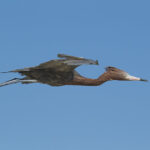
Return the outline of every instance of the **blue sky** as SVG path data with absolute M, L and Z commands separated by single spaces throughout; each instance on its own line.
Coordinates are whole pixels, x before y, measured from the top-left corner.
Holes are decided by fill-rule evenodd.
M 6 71 L 14 69 L 38 65 L 40 63 L 56 58 L 57 53 L 62 53 L 94 59 L 99 59 L 100 66 L 81 66 L 77 70 L 83 75 L 94 79 L 104 72 L 104 68 L 109 65 L 117 67 L 137 76 L 150 79 L 149 61 L 150 49 L 149 38 L 150 40 L 150 21 L 149 17 L 150 11 L 149 7 L 150 1 L 128 0 L 125 1 L 113 0 L 100 1 L 96 0 L 78 0 L 74 1 L 64 0 L 49 0 L 37 1 L 31 0 L 0 1 L 0 71 Z M 1 97 L 0 102 L 0 149 L 7 150 L 79 150 L 133 150 L 150 149 L 150 90 L 149 83 L 137 82 L 122 82 L 112 81 L 97 87 L 87 87 L 73 86 L 55 87 L 39 84 L 24 85 L 18 84 L 0 88 Z M 18 74 L 0 74 L 0 82 L 19 76 Z

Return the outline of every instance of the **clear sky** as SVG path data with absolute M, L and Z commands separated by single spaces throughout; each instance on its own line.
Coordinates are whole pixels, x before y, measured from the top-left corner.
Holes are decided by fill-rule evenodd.
M 100 66 L 83 66 L 77 69 L 82 75 L 92 78 L 96 78 L 103 72 L 105 67 L 111 65 L 125 70 L 133 75 L 145 78 L 150 79 L 149 59 L 150 53 L 150 1 L 146 0 L 141 1 L 137 0 L 128 0 L 124 1 L 116 0 L 107 0 L 103 1 L 97 0 L 72 0 L 8 0 L 6 1 L 0 1 L 0 71 L 6 71 L 14 69 L 38 65 L 40 63 L 56 58 L 57 53 L 62 53 L 94 59 L 99 59 Z M 52 87 L 47 85 L 37 84 L 24 85 L 18 84 L 2 87 L 0 89 L 0 149 L 3 150 L 142 150 L 150 150 L 150 83 L 138 82 L 127 82 L 111 81 L 97 87 L 66 86 L 62 87 Z M 0 74 L 0 83 L 20 75 L 17 74 Z

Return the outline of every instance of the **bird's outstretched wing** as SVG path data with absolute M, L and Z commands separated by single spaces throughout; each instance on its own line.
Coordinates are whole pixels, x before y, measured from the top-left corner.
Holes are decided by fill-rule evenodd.
M 96 61 L 89 59 L 87 59 L 80 57 L 71 56 L 63 54 L 58 54 L 58 56 L 60 59 L 51 60 L 47 62 L 46 62 L 34 67 L 25 68 L 23 69 L 19 69 L 11 71 L 12 72 L 21 72 L 19 73 L 28 71 L 41 70 L 52 70 L 57 72 L 59 71 L 68 72 L 73 70 L 77 67 L 81 65 L 85 65 L 83 64 L 90 65 L 98 65 L 98 61 L 96 59 Z
M 61 54 L 56 55 L 60 58 L 64 58 L 65 59 L 64 64 L 66 64 L 74 66 L 79 66 L 84 64 L 91 65 L 98 65 L 98 60 L 95 61 L 90 59 L 86 59 L 82 57 L 68 56 L 70 55 Z

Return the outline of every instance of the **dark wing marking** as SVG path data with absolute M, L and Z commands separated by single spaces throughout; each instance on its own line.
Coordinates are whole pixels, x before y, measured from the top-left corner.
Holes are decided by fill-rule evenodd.
M 58 58 L 59 57 L 63 59 L 59 59 L 51 60 L 47 62 L 41 64 L 37 66 L 28 68 L 14 70 L 10 72 L 22 72 L 38 70 L 52 70 L 56 72 L 67 72 L 72 71 L 77 67 L 84 64 L 91 65 L 98 65 L 98 61 L 97 60 L 95 61 L 90 59 L 86 59 L 84 58 L 71 56 L 63 54 L 58 54 Z

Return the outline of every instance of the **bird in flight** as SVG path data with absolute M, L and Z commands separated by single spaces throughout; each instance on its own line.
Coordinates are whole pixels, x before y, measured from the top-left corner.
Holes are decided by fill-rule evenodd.
M 0 84 L 0 87 L 3 86 L 16 83 L 21 83 L 25 84 L 32 83 L 40 83 L 47 84 L 53 86 L 73 85 L 93 86 L 97 86 L 102 84 L 107 81 L 115 80 L 126 81 L 148 81 L 146 80 L 138 77 L 132 76 L 126 72 L 122 70 L 110 66 L 106 67 L 106 71 L 100 76 L 96 79 L 92 79 L 81 76 L 75 69 L 76 68 L 81 65 L 87 64 L 88 65 L 98 65 L 98 61 L 90 60 L 92 59 L 87 59 L 80 57 L 71 56 L 63 54 L 58 54 L 59 59 L 51 60 L 34 67 L 31 67 L 22 69 L 18 69 L 6 72 L 2 72 L 2 73 L 6 73 L 10 72 L 19 73 L 26 77 L 20 78 L 15 78 L 13 79 Z

